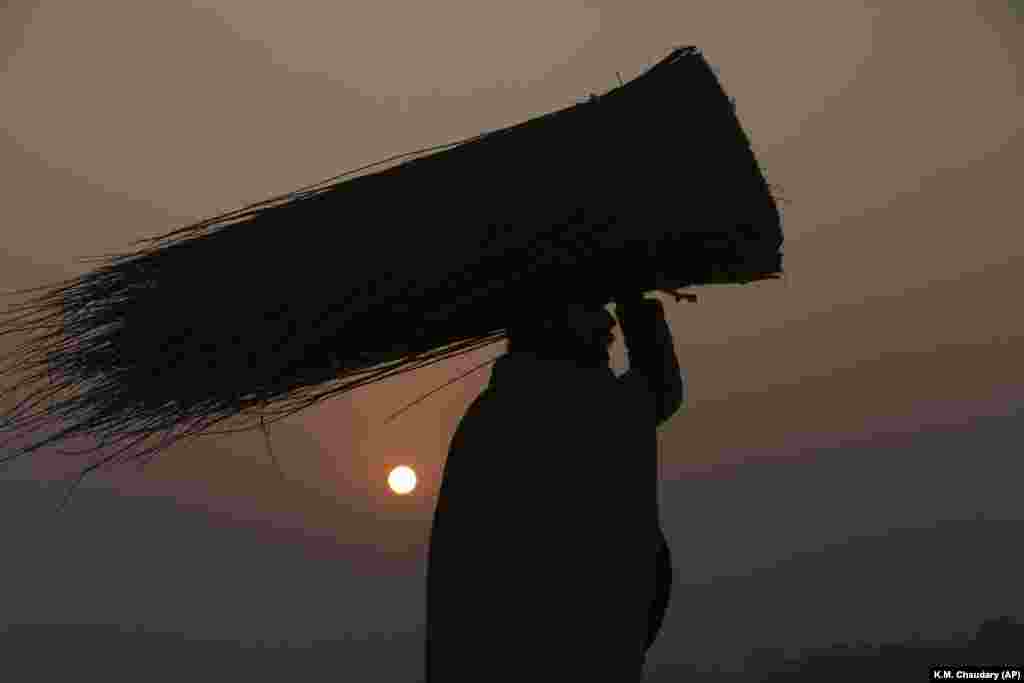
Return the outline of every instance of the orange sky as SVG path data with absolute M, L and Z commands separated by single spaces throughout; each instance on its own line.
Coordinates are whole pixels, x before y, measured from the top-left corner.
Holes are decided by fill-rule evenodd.
M 503 127 L 576 102 L 636 75 L 680 44 L 700 47 L 733 98 L 768 179 L 783 195 L 786 278 L 747 286 L 701 288 L 699 304 L 665 302 L 688 387 L 689 406 L 660 431 L 662 518 L 684 582 L 695 586 L 717 575 L 752 575 L 755 565 L 903 527 L 933 532 L 943 520 L 972 519 L 979 510 L 1022 522 L 1024 507 L 984 493 L 1021 474 L 1019 460 L 995 454 L 1005 443 L 975 431 L 974 420 L 1017 412 L 1024 397 L 1016 274 L 1024 263 L 1016 184 L 1021 158 L 1021 19 L 1006 2 L 901 3 L 729 2 L 648 3 L 563 2 L 553 11 L 506 3 L 353 3 L 254 3 L 232 0 L 146 5 L 101 0 L 89 3 L 13 2 L 0 12 L 1 172 L 5 180 L 0 289 L 28 288 L 84 272 L 76 258 L 129 250 L 129 242 L 285 192 L 385 157 Z M 180 444 L 139 478 L 131 468 L 88 484 L 103 523 L 112 554 L 128 528 L 112 523 L 161 491 L 182 506 L 198 505 L 229 533 L 243 519 L 274 539 L 322 535 L 337 545 L 356 583 L 373 580 L 396 632 L 420 625 L 426 538 L 449 439 L 467 405 L 485 386 L 490 371 L 477 372 L 383 426 L 388 414 L 505 348 L 500 345 L 330 400 L 271 428 L 271 438 L 291 483 L 280 483 L 258 432 Z M 772 518 L 781 501 L 758 486 L 740 496 L 735 488 L 756 469 L 767 480 L 799 462 L 804 486 L 787 490 L 787 501 L 801 500 L 817 477 L 841 488 L 846 468 L 870 483 L 899 470 L 909 476 L 905 490 L 814 497 L 815 513 L 788 517 L 784 535 Z M 880 598 L 890 611 L 884 628 L 865 615 L 848 634 L 840 620 L 791 637 L 867 637 L 929 629 L 911 607 Z M 701 617 L 681 605 L 671 611 L 650 657 L 657 662 L 698 661 L 684 647 Z M 888 434 L 927 435 L 953 426 L 976 439 L 933 472 L 923 445 L 886 446 Z M 979 603 L 1024 616 L 1024 603 L 999 598 L 1008 586 L 989 586 L 984 595 L 965 592 L 946 621 L 971 627 Z M 704 485 L 718 492 L 717 509 L 706 513 L 707 530 L 696 533 L 685 499 Z M 421 488 L 400 499 L 385 491 L 387 470 L 398 463 L 416 468 Z M 278 618 L 248 619 L 246 632 L 290 633 Z M 42 481 L 48 464 L 18 467 L 5 478 Z M 188 621 L 157 600 L 146 614 L 156 622 Z M 75 622 L 93 607 L 63 612 L 55 603 L 47 619 Z M 761 555 L 720 552 L 774 538 Z M 326 616 L 293 633 L 331 633 Z M 956 505 L 928 493 L 945 485 L 956 491 Z M 617 373 L 626 368 L 621 339 L 612 352 Z M 773 630 L 767 627 L 736 647 L 762 643 Z

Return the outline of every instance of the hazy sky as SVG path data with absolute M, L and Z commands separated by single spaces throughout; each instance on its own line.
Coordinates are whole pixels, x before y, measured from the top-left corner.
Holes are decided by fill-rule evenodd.
M 699 304 L 665 302 L 688 387 L 689 405 L 660 431 L 661 513 L 679 576 L 664 628 L 649 657 L 653 671 L 716 661 L 732 667 L 749 648 L 948 635 L 999 613 L 1024 618 L 1024 600 L 1011 567 L 1020 565 L 1024 319 L 1016 313 L 1024 248 L 1019 215 L 1024 24 L 1019 2 L 983 1 L 629 3 L 587 0 L 552 3 L 250 2 L 223 0 L 183 3 L 13 1 L 0 8 L 0 170 L 6 185 L 0 215 L 0 290 L 34 287 L 90 269 L 74 259 L 131 250 L 129 243 L 404 152 L 472 136 L 573 104 L 637 75 L 678 45 L 697 45 L 719 73 L 769 179 L 783 197 L 786 280 L 701 289 Z M 326 639 L 356 633 L 396 681 L 418 670 L 423 645 L 412 636 L 424 623 L 426 544 L 448 442 L 466 407 L 490 379 L 485 368 L 384 425 L 390 412 L 505 349 L 498 345 L 327 401 L 272 427 L 270 436 L 289 481 L 280 482 L 257 431 L 178 444 L 140 475 L 132 467 L 90 480 L 60 521 L 48 517 L 77 461 L 47 452 L 12 469 L 0 484 L 5 507 L 0 526 L 8 554 L 0 596 L 6 623 L 137 623 L 212 637 Z M 388 493 L 385 474 L 397 463 L 414 467 L 421 486 L 407 498 Z M 621 338 L 612 352 L 616 373 L 626 369 Z

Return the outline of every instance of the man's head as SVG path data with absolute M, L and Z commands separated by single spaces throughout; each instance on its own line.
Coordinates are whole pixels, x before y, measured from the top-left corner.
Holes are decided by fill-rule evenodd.
M 614 340 L 613 330 L 616 324 L 615 318 L 600 304 L 566 304 L 551 308 L 535 311 L 510 325 L 508 332 L 508 352 L 527 351 L 535 353 L 541 357 L 574 360 L 585 366 L 607 364 L 609 360 L 608 351 Z

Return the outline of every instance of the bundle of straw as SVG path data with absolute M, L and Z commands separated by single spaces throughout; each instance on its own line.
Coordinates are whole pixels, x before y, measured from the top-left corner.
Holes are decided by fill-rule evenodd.
M 50 417 L 74 424 L 21 450 L 18 456 L 81 433 L 100 437 L 100 447 L 131 440 L 127 447 L 84 470 L 101 467 L 159 433 L 169 438 L 130 457 L 141 458 L 230 417 L 274 405 L 278 420 L 331 395 L 501 341 L 510 322 L 532 299 L 606 302 L 622 292 L 718 283 L 747 283 L 780 275 L 782 235 L 779 213 L 730 100 L 697 48 L 678 48 L 635 79 L 602 95 L 514 126 L 422 152 L 443 149 L 370 174 L 296 191 L 147 240 L 151 245 L 133 253 L 102 257 L 106 264 L 36 298 L 20 309 L 42 317 L 9 331 L 52 328 L 54 332 L 31 342 L 19 363 L 51 398 L 73 392 L 36 415 L 12 413 L 11 424 L 17 432 Z

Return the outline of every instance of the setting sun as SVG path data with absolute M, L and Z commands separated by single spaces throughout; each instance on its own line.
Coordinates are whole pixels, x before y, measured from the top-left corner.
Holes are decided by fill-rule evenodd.
M 404 466 L 400 466 L 393 469 L 388 476 L 388 483 L 392 491 L 398 494 L 406 494 L 410 492 L 415 488 L 417 480 L 415 472 L 410 467 Z

